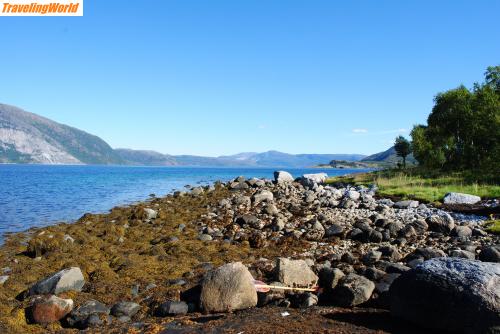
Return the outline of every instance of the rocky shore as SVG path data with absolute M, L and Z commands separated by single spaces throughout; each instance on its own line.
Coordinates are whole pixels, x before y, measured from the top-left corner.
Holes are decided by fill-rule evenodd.
M 500 333 L 500 236 L 485 232 L 482 217 L 452 213 L 417 201 L 397 201 L 377 197 L 377 187 L 325 186 L 325 174 L 311 174 L 295 179 L 287 172 L 276 172 L 274 180 L 240 178 L 206 187 L 198 187 L 127 207 L 115 207 L 107 214 L 86 214 L 73 224 L 60 224 L 8 236 L 0 251 L 0 333 L 76 332 L 82 330 L 92 333 L 426 333 L 432 332 Z M 445 200 L 452 204 L 476 204 L 477 199 L 461 194 L 452 194 Z M 258 284 L 273 287 L 263 289 Z

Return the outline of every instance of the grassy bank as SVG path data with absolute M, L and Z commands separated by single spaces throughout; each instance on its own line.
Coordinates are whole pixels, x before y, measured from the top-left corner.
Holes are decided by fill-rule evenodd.
M 416 199 L 428 202 L 432 202 L 441 201 L 446 193 L 451 192 L 458 192 L 476 195 L 482 198 L 496 198 L 500 197 L 500 186 L 497 180 L 492 177 L 483 176 L 479 179 L 464 173 L 451 173 L 447 174 L 427 173 L 417 169 L 410 169 L 404 172 L 392 170 L 388 170 L 337 177 L 331 178 L 326 182 L 332 184 L 341 182 L 359 185 L 369 185 L 374 183 L 378 185 L 379 189 L 379 194 L 383 196 L 395 196 L 407 199 Z

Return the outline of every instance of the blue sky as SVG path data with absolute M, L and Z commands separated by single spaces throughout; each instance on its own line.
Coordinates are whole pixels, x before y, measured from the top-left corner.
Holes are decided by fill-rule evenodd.
M 100 136 L 112 146 L 154 150 L 172 154 L 222 155 L 246 151 L 278 150 L 291 153 L 374 153 L 388 148 L 398 132 L 405 135 L 414 124 L 425 122 L 435 93 L 464 84 L 469 87 L 476 81 L 481 81 L 486 66 L 500 64 L 500 1 L 334 1 L 288 0 L 220 1 L 216 0 L 138 1 L 85 0 L 84 18 L 43 17 L 29 18 L 0 17 L 0 102 L 13 105 Z

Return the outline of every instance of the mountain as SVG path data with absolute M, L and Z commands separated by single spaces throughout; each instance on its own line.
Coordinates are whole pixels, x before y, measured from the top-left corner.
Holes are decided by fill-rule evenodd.
M 381 152 L 365 157 L 360 161 L 365 162 L 382 162 L 395 165 L 396 164 L 402 160 L 399 156 L 398 158 L 394 145 L 392 147 L 385 151 Z M 406 160 L 408 165 L 409 164 L 416 164 L 416 160 L 411 153 Z
M 31 163 L 54 164 L 111 164 L 153 166 L 191 166 L 236 167 L 272 167 L 293 168 L 310 167 L 326 163 L 332 160 L 359 161 L 366 156 L 358 154 L 291 154 L 275 151 L 269 151 L 260 153 L 248 152 L 216 157 L 207 157 L 191 155 L 170 155 L 148 150 L 135 150 L 123 148 L 113 149 L 104 141 L 98 137 L 72 127 L 58 123 L 16 107 L 0 103 L 0 163 Z
M 174 166 L 179 164 L 173 156 L 165 154 L 160 153 L 155 151 L 145 150 L 140 150 L 124 149 L 120 148 L 114 150 L 117 155 L 122 159 L 124 164 L 128 165 L 159 166 Z
M 0 103 L 0 163 L 35 163 L 58 164 L 119 164 L 123 162 L 116 152 L 104 141 L 98 137 L 72 127 L 58 123 L 16 107 Z

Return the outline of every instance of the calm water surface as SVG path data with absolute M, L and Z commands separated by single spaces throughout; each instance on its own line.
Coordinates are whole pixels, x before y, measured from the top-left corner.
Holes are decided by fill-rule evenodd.
M 66 166 L 32 165 L 0 165 L 0 238 L 4 233 L 22 231 L 34 226 L 42 226 L 62 221 L 72 222 L 87 212 L 98 213 L 106 212 L 114 206 L 128 204 L 146 199 L 152 194 L 163 196 L 175 190 L 183 189 L 185 185 L 202 185 L 209 184 L 217 180 L 227 181 L 238 176 L 273 178 L 274 168 L 207 168 L 185 167 L 135 167 L 113 166 Z M 298 169 L 288 168 L 287 170 L 295 177 L 308 173 L 326 172 L 330 175 L 341 175 L 364 170 L 306 169 Z

